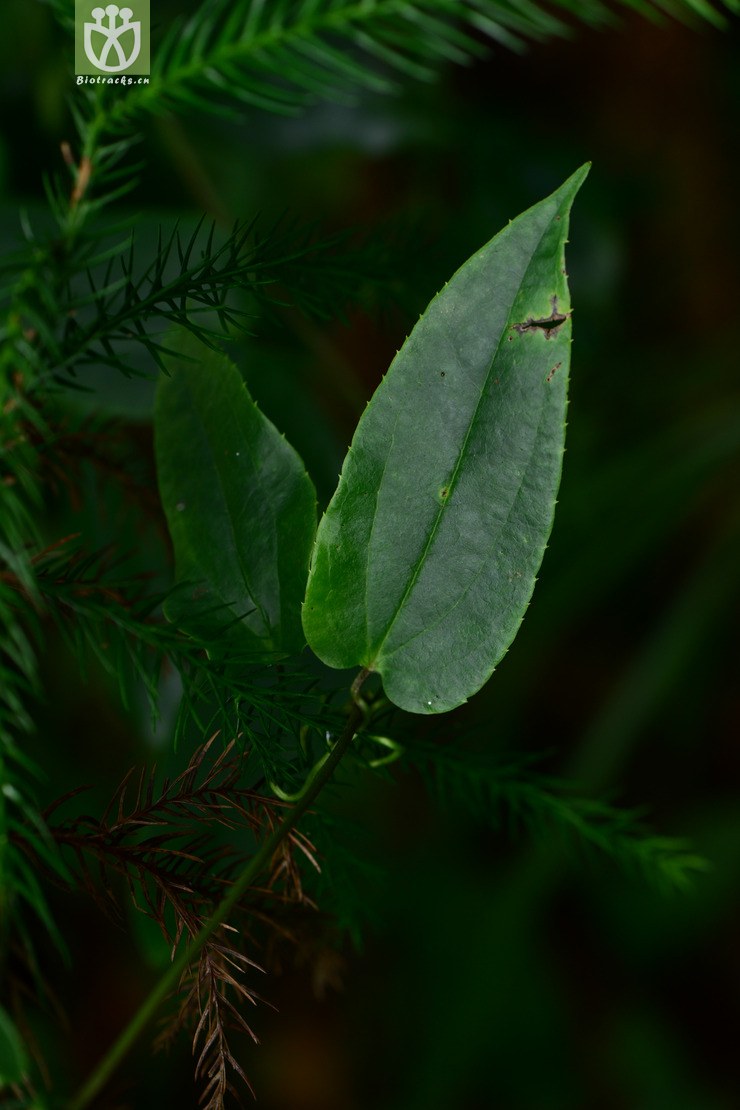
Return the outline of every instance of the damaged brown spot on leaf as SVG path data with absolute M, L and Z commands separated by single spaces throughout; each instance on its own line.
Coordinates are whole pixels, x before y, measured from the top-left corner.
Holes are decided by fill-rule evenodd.
M 549 383 L 552 379 L 557 371 L 562 365 L 562 361 L 555 364 L 550 371 L 546 378 L 546 382 Z
M 557 334 L 561 326 L 569 317 L 571 313 L 563 313 L 558 310 L 557 296 L 553 295 L 551 299 L 552 311 L 550 316 L 543 318 L 530 318 L 524 322 L 512 325 L 513 330 L 520 335 L 538 330 L 544 331 L 546 339 L 550 339 Z

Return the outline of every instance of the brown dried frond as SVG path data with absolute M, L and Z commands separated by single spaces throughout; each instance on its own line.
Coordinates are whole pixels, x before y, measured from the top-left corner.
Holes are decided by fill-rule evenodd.
M 244 1032 L 256 1043 L 260 1042 L 238 1007 L 265 1001 L 257 993 L 246 985 L 241 977 L 248 966 L 256 966 L 246 957 L 219 937 L 220 929 L 201 951 L 197 964 L 187 969 L 181 982 L 179 1009 L 160 1033 L 154 1045 L 159 1048 L 168 1046 L 178 1033 L 193 1023 L 193 1015 L 197 1016 L 193 1038 L 193 1053 L 196 1059 L 195 1076 L 204 1086 L 200 1100 L 205 1110 L 221 1110 L 228 1092 L 238 1101 L 238 1093 L 229 1078 L 231 1071 L 235 1072 L 254 1097 L 254 1092 L 244 1071 L 230 1049 L 227 1034 L 231 1031 Z
M 243 757 L 233 741 L 210 759 L 217 734 L 196 750 L 184 771 L 157 787 L 156 769 L 127 773 L 99 820 L 84 815 L 53 824 L 49 820 L 74 793 L 53 804 L 45 814 L 53 838 L 74 856 L 76 879 L 109 914 L 119 915 L 122 881 L 135 908 L 155 920 L 173 953 L 198 934 L 231 884 L 249 861 L 242 844 L 220 843 L 213 835 L 216 828 L 239 834 L 239 842 L 250 832 L 256 846 L 274 831 L 287 804 L 240 785 Z M 263 1001 L 244 981 L 244 972 L 264 969 L 233 943 L 255 943 L 254 927 L 263 926 L 270 946 L 275 936 L 296 940 L 286 917 L 290 912 L 316 910 L 303 888 L 300 859 L 319 869 L 314 846 L 305 835 L 293 829 L 276 851 L 263 886 L 253 887 L 238 910 L 240 928 L 223 924 L 204 945 L 197 962 L 182 976 L 179 1005 L 154 1043 L 164 1047 L 186 1027 L 195 1027 L 196 1079 L 205 1083 L 201 1101 L 206 1110 L 222 1110 L 226 1093 L 236 1094 L 228 1076 L 238 1075 L 251 1092 L 251 1086 L 228 1046 L 227 1029 L 238 1029 L 258 1041 L 238 1007 Z

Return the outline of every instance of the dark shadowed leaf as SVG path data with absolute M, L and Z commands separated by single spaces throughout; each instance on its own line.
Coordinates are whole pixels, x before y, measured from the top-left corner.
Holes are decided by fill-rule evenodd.
M 177 583 L 181 584 L 167 603 L 167 615 L 182 627 L 220 632 L 229 629 L 253 645 L 255 652 L 289 652 L 299 650 L 304 643 L 299 610 L 305 590 L 309 554 L 316 526 L 316 493 L 298 455 L 253 402 L 233 362 L 183 333 L 166 342 L 179 353 L 165 358 L 170 377 L 162 376 L 158 390 L 155 417 L 156 447 L 159 487 L 175 549 Z

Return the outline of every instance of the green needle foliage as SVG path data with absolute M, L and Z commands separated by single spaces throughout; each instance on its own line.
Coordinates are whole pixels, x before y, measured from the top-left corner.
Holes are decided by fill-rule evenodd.
M 614 806 L 603 800 L 575 793 L 571 784 L 540 772 L 532 760 L 507 763 L 472 752 L 454 749 L 447 745 L 431 745 L 415 740 L 402 746 L 409 764 L 417 767 L 433 797 L 451 811 L 464 807 L 480 822 L 513 835 L 529 834 L 536 843 L 545 844 L 551 854 L 555 842 L 563 854 L 575 847 L 597 858 L 606 857 L 626 874 L 651 885 L 664 894 L 690 890 L 699 874 L 707 870 L 708 863 L 679 838 L 653 835 L 645 825 L 644 814 Z
M 609 8 L 598 0 L 560 0 L 548 5 L 521 0 L 284 0 L 274 3 L 256 0 L 211 0 L 172 24 L 156 52 L 151 82 L 109 105 L 96 105 L 95 130 L 119 131 L 137 114 L 186 106 L 235 118 L 245 106 L 292 116 L 321 98 L 350 103 L 358 90 L 387 93 L 397 90 L 402 79 L 433 80 L 441 63 L 465 64 L 486 53 L 490 41 L 518 49 L 526 40 L 566 33 L 570 19 L 597 25 L 610 20 Z M 656 4 L 656 8 L 677 15 L 695 15 L 721 26 L 724 14 L 703 0 Z M 63 0 L 55 0 L 55 10 L 66 20 L 70 8 Z M 640 0 L 636 6 L 648 15 L 655 9 L 647 0 Z M 736 11 L 734 0 L 729 0 L 726 7 Z
M 685 890 L 705 863 L 680 840 L 652 834 L 637 817 L 536 771 L 527 761 L 508 764 L 423 740 L 409 717 L 452 711 L 481 689 L 512 641 L 529 602 L 552 524 L 563 453 L 572 316 L 563 260 L 570 209 L 586 168 L 513 222 L 458 270 L 412 331 L 360 422 L 336 492 L 316 532 L 316 492 L 299 456 L 253 402 L 225 345 L 248 334 L 258 363 L 260 327 L 297 316 L 332 321 L 372 290 L 381 303 L 394 278 L 394 261 L 367 234 L 323 233 L 288 218 L 270 224 L 251 216 L 225 233 L 204 217 L 192 228 L 161 231 L 151 254 L 121 202 L 139 186 L 138 129 L 148 114 L 206 112 L 231 120 L 255 109 L 295 116 L 317 100 L 350 101 L 360 93 L 391 93 L 408 81 L 433 79 L 444 64 L 471 62 L 496 43 L 511 46 L 566 31 L 573 21 L 601 22 L 609 11 L 594 0 L 539 4 L 526 0 L 212 1 L 194 5 L 154 43 L 152 80 L 113 97 L 106 86 L 77 90 L 72 105 L 80 149 L 62 148 L 69 180 L 49 175 L 47 215 L 24 220 L 24 246 L 3 262 L 0 423 L 0 950 L 9 983 L 32 981 L 41 1000 L 47 971 L 37 937 L 67 948 L 50 908 L 65 891 L 85 890 L 104 911 L 122 917 L 133 906 L 156 923 L 173 961 L 171 969 L 70 1105 L 87 1107 L 168 994 L 172 996 L 161 1043 L 190 1028 L 204 1107 L 221 1110 L 236 1078 L 250 1083 L 229 1031 L 253 1032 L 243 1011 L 261 999 L 252 980 L 279 941 L 302 949 L 328 905 L 357 941 L 364 860 L 353 860 L 341 814 L 319 809 L 305 819 L 319 846 L 298 826 L 341 760 L 353 779 L 382 781 L 399 765 L 418 766 L 435 796 L 484 820 L 565 833 L 563 850 L 591 848 L 661 889 Z M 152 767 L 127 775 L 102 813 L 77 786 L 46 808 L 35 798 L 45 785 L 33 751 L 45 645 L 59 637 L 82 674 L 105 677 L 133 729 L 148 713 L 184 767 L 162 782 Z M 157 475 L 134 465 L 134 431 L 78 415 L 68 396 L 105 370 L 160 379 L 153 421 Z M 0 1011 L 0 1080 L 20 1106 L 38 1105 L 42 1068 L 18 990 L 12 989 Z M 115 477 L 123 498 L 111 522 L 97 520 L 100 476 Z M 126 549 L 124 522 L 149 514 L 151 526 L 138 551 Z M 693 0 L 664 10 L 721 22 L 720 11 Z M 70 536 L 59 501 L 81 502 L 85 530 Z M 52 0 L 61 26 L 71 31 L 72 4 Z

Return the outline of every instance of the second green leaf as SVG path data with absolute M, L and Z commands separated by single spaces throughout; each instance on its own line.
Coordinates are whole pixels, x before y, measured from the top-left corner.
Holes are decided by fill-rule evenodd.
M 300 613 L 316 524 L 316 493 L 300 458 L 252 400 L 236 367 L 228 358 L 205 347 L 183 332 L 167 342 L 172 353 L 166 360 L 169 376 L 160 378 L 155 415 L 157 469 L 160 491 L 175 551 L 177 588 L 165 606 L 168 617 L 187 630 L 198 630 L 220 639 L 225 632 L 236 635 L 258 656 L 300 651 L 304 643 Z

